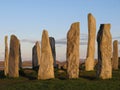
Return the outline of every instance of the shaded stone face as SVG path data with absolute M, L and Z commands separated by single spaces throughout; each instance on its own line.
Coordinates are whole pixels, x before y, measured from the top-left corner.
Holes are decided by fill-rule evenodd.
M 98 57 L 97 72 L 97 76 L 103 79 L 107 79 L 112 78 L 112 67 L 111 63 L 112 49 L 112 37 L 110 31 L 111 25 L 109 24 L 101 24 L 100 29 L 98 32 L 97 38 L 98 46 Z
M 41 49 L 41 54 L 40 65 L 38 73 L 38 79 L 49 79 L 54 78 L 54 70 L 53 61 L 54 63 L 52 53 L 49 40 L 48 32 L 45 30 L 44 29 L 42 34 Z
M 57 67 L 56 62 L 56 54 L 55 43 L 55 39 L 53 37 L 49 37 L 50 44 L 52 52 L 53 60 L 54 58 L 54 67 Z
M 4 68 L 4 73 L 6 77 L 8 74 L 8 61 L 9 57 L 8 44 L 8 36 L 5 36 L 5 55 Z
M 15 35 L 12 35 L 10 41 L 10 47 L 9 60 L 9 77 L 19 77 L 19 51 L 20 45 L 19 41 Z
M 117 70 L 118 68 L 118 41 L 116 39 L 113 43 L 113 51 L 112 64 L 112 68 L 113 70 Z
M 87 51 L 87 55 L 85 63 L 85 70 L 88 71 L 94 70 L 94 59 L 95 49 L 95 45 L 96 31 L 96 21 L 92 14 L 88 14 L 88 44 Z
M 79 22 L 74 23 L 72 24 L 70 29 L 67 34 L 67 56 L 66 54 L 67 58 L 66 56 L 67 64 L 67 70 L 68 78 L 78 78 L 79 76 L 79 49 L 80 35 Z
M 32 65 L 33 69 L 38 68 L 40 64 L 40 46 L 39 42 L 36 42 L 36 43 L 33 48 L 32 53 Z
M 19 68 L 22 69 L 22 62 L 21 51 L 21 46 L 19 44 Z

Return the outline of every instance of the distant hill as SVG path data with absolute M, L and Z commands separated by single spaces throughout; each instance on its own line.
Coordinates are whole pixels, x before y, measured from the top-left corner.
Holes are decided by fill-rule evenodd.
M 27 60 L 23 61 L 22 66 L 23 68 L 32 67 L 32 61 L 30 60 L 25 61 Z M 58 61 L 57 59 L 56 64 L 58 64 L 58 66 L 63 67 L 65 64 L 66 66 L 66 61 L 62 61 L 62 63 L 59 59 Z M 3 70 L 4 68 L 4 61 L 0 61 L 0 70 Z M 84 64 L 84 59 L 80 59 L 80 66 L 83 62 Z

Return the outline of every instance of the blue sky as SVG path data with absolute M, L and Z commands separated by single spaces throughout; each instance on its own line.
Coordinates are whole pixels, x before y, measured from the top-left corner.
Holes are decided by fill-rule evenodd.
M 0 0 L 0 59 L 4 59 L 4 35 L 8 35 L 10 39 L 10 34 L 14 34 L 21 40 L 22 56 L 23 59 L 31 59 L 32 48 L 34 44 L 33 42 L 42 40 L 41 39 L 42 31 L 44 29 L 48 30 L 49 34 L 49 36 L 51 36 L 55 37 L 56 41 L 59 42 L 59 41 L 64 42 L 63 40 L 66 38 L 66 35 L 69 29 L 71 24 L 74 22 L 80 22 L 80 28 L 81 38 L 83 38 L 83 39 L 87 37 L 88 30 L 88 26 L 87 17 L 88 13 L 92 13 L 96 19 L 97 25 L 97 32 L 99 29 L 100 24 L 105 23 L 111 23 L 111 32 L 114 39 L 120 39 L 120 27 L 119 23 L 120 19 L 120 0 Z M 60 44 L 60 43 L 56 45 L 57 51 L 57 59 L 61 60 L 65 60 L 66 51 L 66 45 L 64 44 Z M 86 56 L 86 45 L 81 45 L 80 48 L 80 53 L 81 58 L 85 58 Z M 86 40 L 82 42 L 86 42 L 88 40 Z

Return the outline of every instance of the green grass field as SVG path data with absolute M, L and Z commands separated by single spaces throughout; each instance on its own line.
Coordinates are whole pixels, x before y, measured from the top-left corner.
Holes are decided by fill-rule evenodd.
M 30 69 L 26 70 L 22 70 L 20 73 L 20 77 L 18 78 L 14 78 L 16 79 L 4 77 L 3 72 L 2 70 L 0 73 L 0 90 L 120 90 L 120 70 L 114 71 L 113 72 L 113 78 L 108 80 L 104 80 L 98 79 L 96 77 L 96 73 L 95 71 L 89 72 L 81 71 L 80 74 L 80 78 L 78 79 L 73 79 L 69 80 L 66 75 L 66 72 L 60 72 L 59 70 L 55 70 L 55 77 L 56 77 L 55 79 L 47 80 L 37 80 L 37 72 L 32 70 L 28 70 Z

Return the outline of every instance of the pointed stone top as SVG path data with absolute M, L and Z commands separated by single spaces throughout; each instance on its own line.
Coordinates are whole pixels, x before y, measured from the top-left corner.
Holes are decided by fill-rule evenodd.
M 8 38 L 7 34 L 5 37 L 6 38 Z
M 5 36 L 5 40 L 4 38 L 5 42 L 7 42 L 8 38 L 8 36 Z
M 40 47 L 40 42 L 38 40 L 35 45 L 35 47 Z
M 48 38 L 48 31 L 47 30 L 43 30 L 42 35 L 42 37 L 46 37 L 47 36 Z
M 105 24 L 101 24 L 100 27 L 100 28 L 104 28 L 102 27 L 107 28 L 111 28 L 111 24 L 109 23 Z
M 54 39 L 54 37 L 50 37 L 48 38 Z
M 88 14 L 88 18 L 94 18 L 95 20 L 94 16 L 90 13 Z
M 101 24 L 100 27 L 99 33 L 100 31 L 102 33 L 104 29 L 104 32 L 110 31 L 111 25 L 112 24 Z
M 88 20 L 89 22 L 88 23 L 92 21 L 92 23 L 95 23 L 96 25 L 96 21 L 94 16 L 90 13 L 88 15 Z
M 44 29 L 43 32 L 44 34 L 48 34 L 48 31 Z
M 36 41 L 36 45 L 40 43 L 39 41 Z
M 118 40 L 114 40 L 113 42 L 114 44 L 118 44 Z
M 13 33 L 11 36 L 12 39 L 18 39 Z
M 88 13 L 88 16 L 92 16 L 92 13 Z
M 72 35 L 71 34 L 73 33 L 70 33 L 75 31 L 73 30 L 79 30 L 77 31 L 81 30 L 79 28 L 79 22 L 74 22 L 76 23 L 72 23 L 70 28 L 68 32 L 68 34 Z M 68 36 L 68 35 L 67 34 L 67 36 Z
M 43 30 L 42 35 L 42 41 L 40 42 L 45 43 L 40 46 L 48 44 L 50 43 L 48 43 L 49 41 L 48 31 L 47 30 Z
M 118 40 L 114 40 L 114 42 L 118 42 Z
M 73 36 L 76 31 L 77 33 L 77 30 L 79 35 L 79 30 L 80 30 L 79 26 L 80 24 L 79 23 L 81 22 L 75 22 L 74 24 L 73 22 L 67 34 L 67 37 L 71 36 L 72 37 Z M 73 32 L 74 32 L 74 33 L 73 33 Z
M 103 31 L 108 33 L 104 33 L 109 35 L 110 33 L 111 24 L 100 24 L 100 28 L 97 35 L 97 41 L 101 40 L 99 39 L 101 37 L 101 35 L 103 33 Z M 109 32 L 109 33 L 108 32 Z
M 73 24 L 72 22 L 71 28 L 76 27 L 78 26 L 79 28 L 79 23 L 81 22 L 74 22 Z

